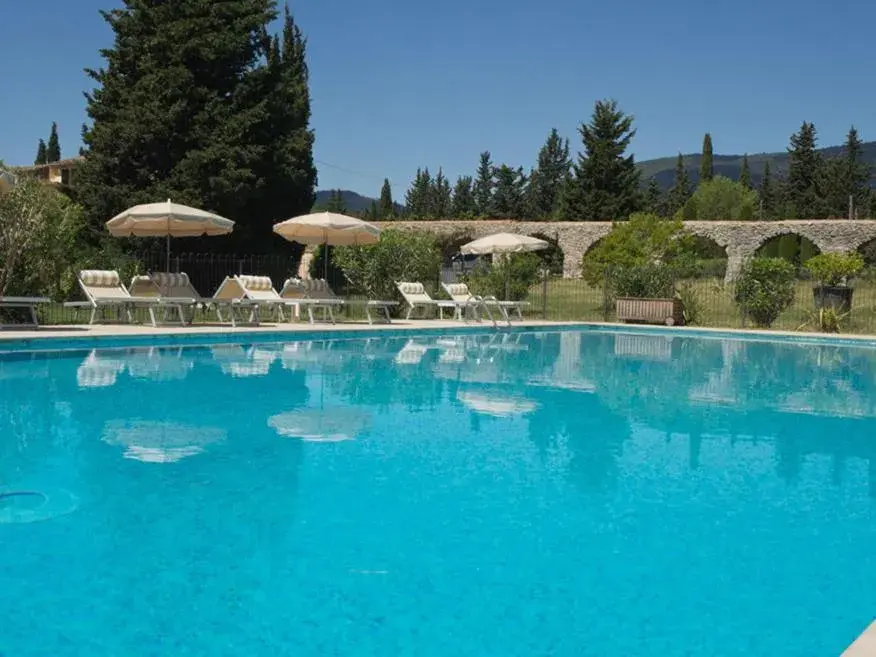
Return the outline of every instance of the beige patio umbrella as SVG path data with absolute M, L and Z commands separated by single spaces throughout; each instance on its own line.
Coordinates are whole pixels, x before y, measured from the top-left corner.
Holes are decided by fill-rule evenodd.
M 550 246 L 547 241 L 525 235 L 521 235 L 509 233 L 497 233 L 470 242 L 462 246 L 460 250 L 463 255 L 509 254 L 513 253 L 532 252 L 546 249 Z M 505 280 L 505 300 L 508 296 L 509 281 Z
M 324 249 L 329 246 L 354 246 L 375 244 L 379 241 L 380 233 L 379 228 L 358 218 L 331 212 L 322 212 L 295 217 L 274 225 L 273 231 L 284 238 L 303 245 L 323 245 Z M 326 277 L 328 269 L 328 256 L 324 257 Z
M 207 211 L 175 203 L 170 200 L 164 203 L 143 204 L 132 207 L 122 212 L 107 222 L 106 227 L 114 237 L 166 237 L 167 268 L 170 269 L 170 237 L 191 237 L 224 235 L 233 232 L 234 222 L 228 219 Z

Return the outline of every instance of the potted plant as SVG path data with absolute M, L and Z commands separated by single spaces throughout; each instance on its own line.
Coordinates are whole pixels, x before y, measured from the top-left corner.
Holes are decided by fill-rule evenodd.
M 662 264 L 647 264 L 624 267 L 613 270 L 609 276 L 609 283 L 615 295 L 618 321 L 640 323 L 658 323 L 670 326 L 684 324 L 684 308 L 680 298 L 675 295 L 673 270 L 670 266 Z
M 863 257 L 857 252 L 846 253 L 828 253 L 820 254 L 809 259 L 804 266 L 818 283 L 813 289 L 816 311 L 827 307 L 839 313 L 847 313 L 851 311 L 853 291 L 849 281 L 865 267 Z

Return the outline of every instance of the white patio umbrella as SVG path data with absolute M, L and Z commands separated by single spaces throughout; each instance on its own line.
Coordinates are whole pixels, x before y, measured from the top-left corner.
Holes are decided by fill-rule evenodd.
M 520 235 L 508 233 L 498 233 L 475 240 L 464 245 L 460 249 L 461 253 L 467 255 L 505 254 L 528 252 L 532 252 L 547 249 L 550 245 L 547 241 L 525 235 Z M 508 295 L 509 281 L 505 280 L 505 299 Z
M 167 268 L 170 269 L 170 237 L 190 237 L 223 235 L 233 232 L 234 222 L 228 219 L 207 211 L 175 203 L 170 200 L 164 203 L 145 204 L 132 207 L 122 212 L 107 222 L 106 227 L 114 237 L 166 237 Z
M 295 217 L 274 225 L 273 231 L 287 240 L 304 245 L 323 245 L 324 249 L 329 246 L 354 246 L 376 244 L 379 240 L 380 232 L 379 228 L 358 218 L 331 212 L 322 212 Z M 328 265 L 327 252 L 324 251 L 325 273 L 327 277 Z
M 368 414 L 353 408 L 339 407 L 330 407 L 326 408 L 313 408 L 301 409 L 269 417 L 268 424 L 281 436 L 295 438 L 308 442 L 336 442 L 353 439 L 366 428 L 369 422 Z
M 538 251 L 546 249 L 550 246 L 547 241 L 525 235 L 520 235 L 508 233 L 497 233 L 469 242 L 461 247 L 461 253 L 468 255 L 501 254 Z

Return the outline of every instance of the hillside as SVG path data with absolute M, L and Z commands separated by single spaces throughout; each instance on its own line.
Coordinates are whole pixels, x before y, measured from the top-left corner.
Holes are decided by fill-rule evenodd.
M 668 189 L 673 183 L 677 156 L 673 156 L 639 162 L 643 182 L 653 177 L 662 189 Z M 748 157 L 752 180 L 755 185 L 760 185 L 765 162 L 769 162 L 772 174 L 781 176 L 787 171 L 788 152 L 769 153 L 749 154 Z M 737 180 L 740 174 L 743 155 L 716 155 L 713 158 L 715 174 Z M 691 181 L 698 182 L 701 154 L 684 155 L 686 168 Z M 876 142 L 866 142 L 862 144 L 864 161 L 876 167 Z M 832 146 L 818 150 L 825 157 L 838 156 L 842 151 L 842 146 Z

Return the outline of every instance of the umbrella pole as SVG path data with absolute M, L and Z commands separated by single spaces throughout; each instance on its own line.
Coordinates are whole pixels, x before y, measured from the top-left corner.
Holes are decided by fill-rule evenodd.
M 328 282 L 329 254 L 328 249 L 327 234 L 323 245 L 324 267 L 324 279 Z
M 166 236 L 166 272 L 170 273 L 171 269 L 170 268 L 170 232 Z

